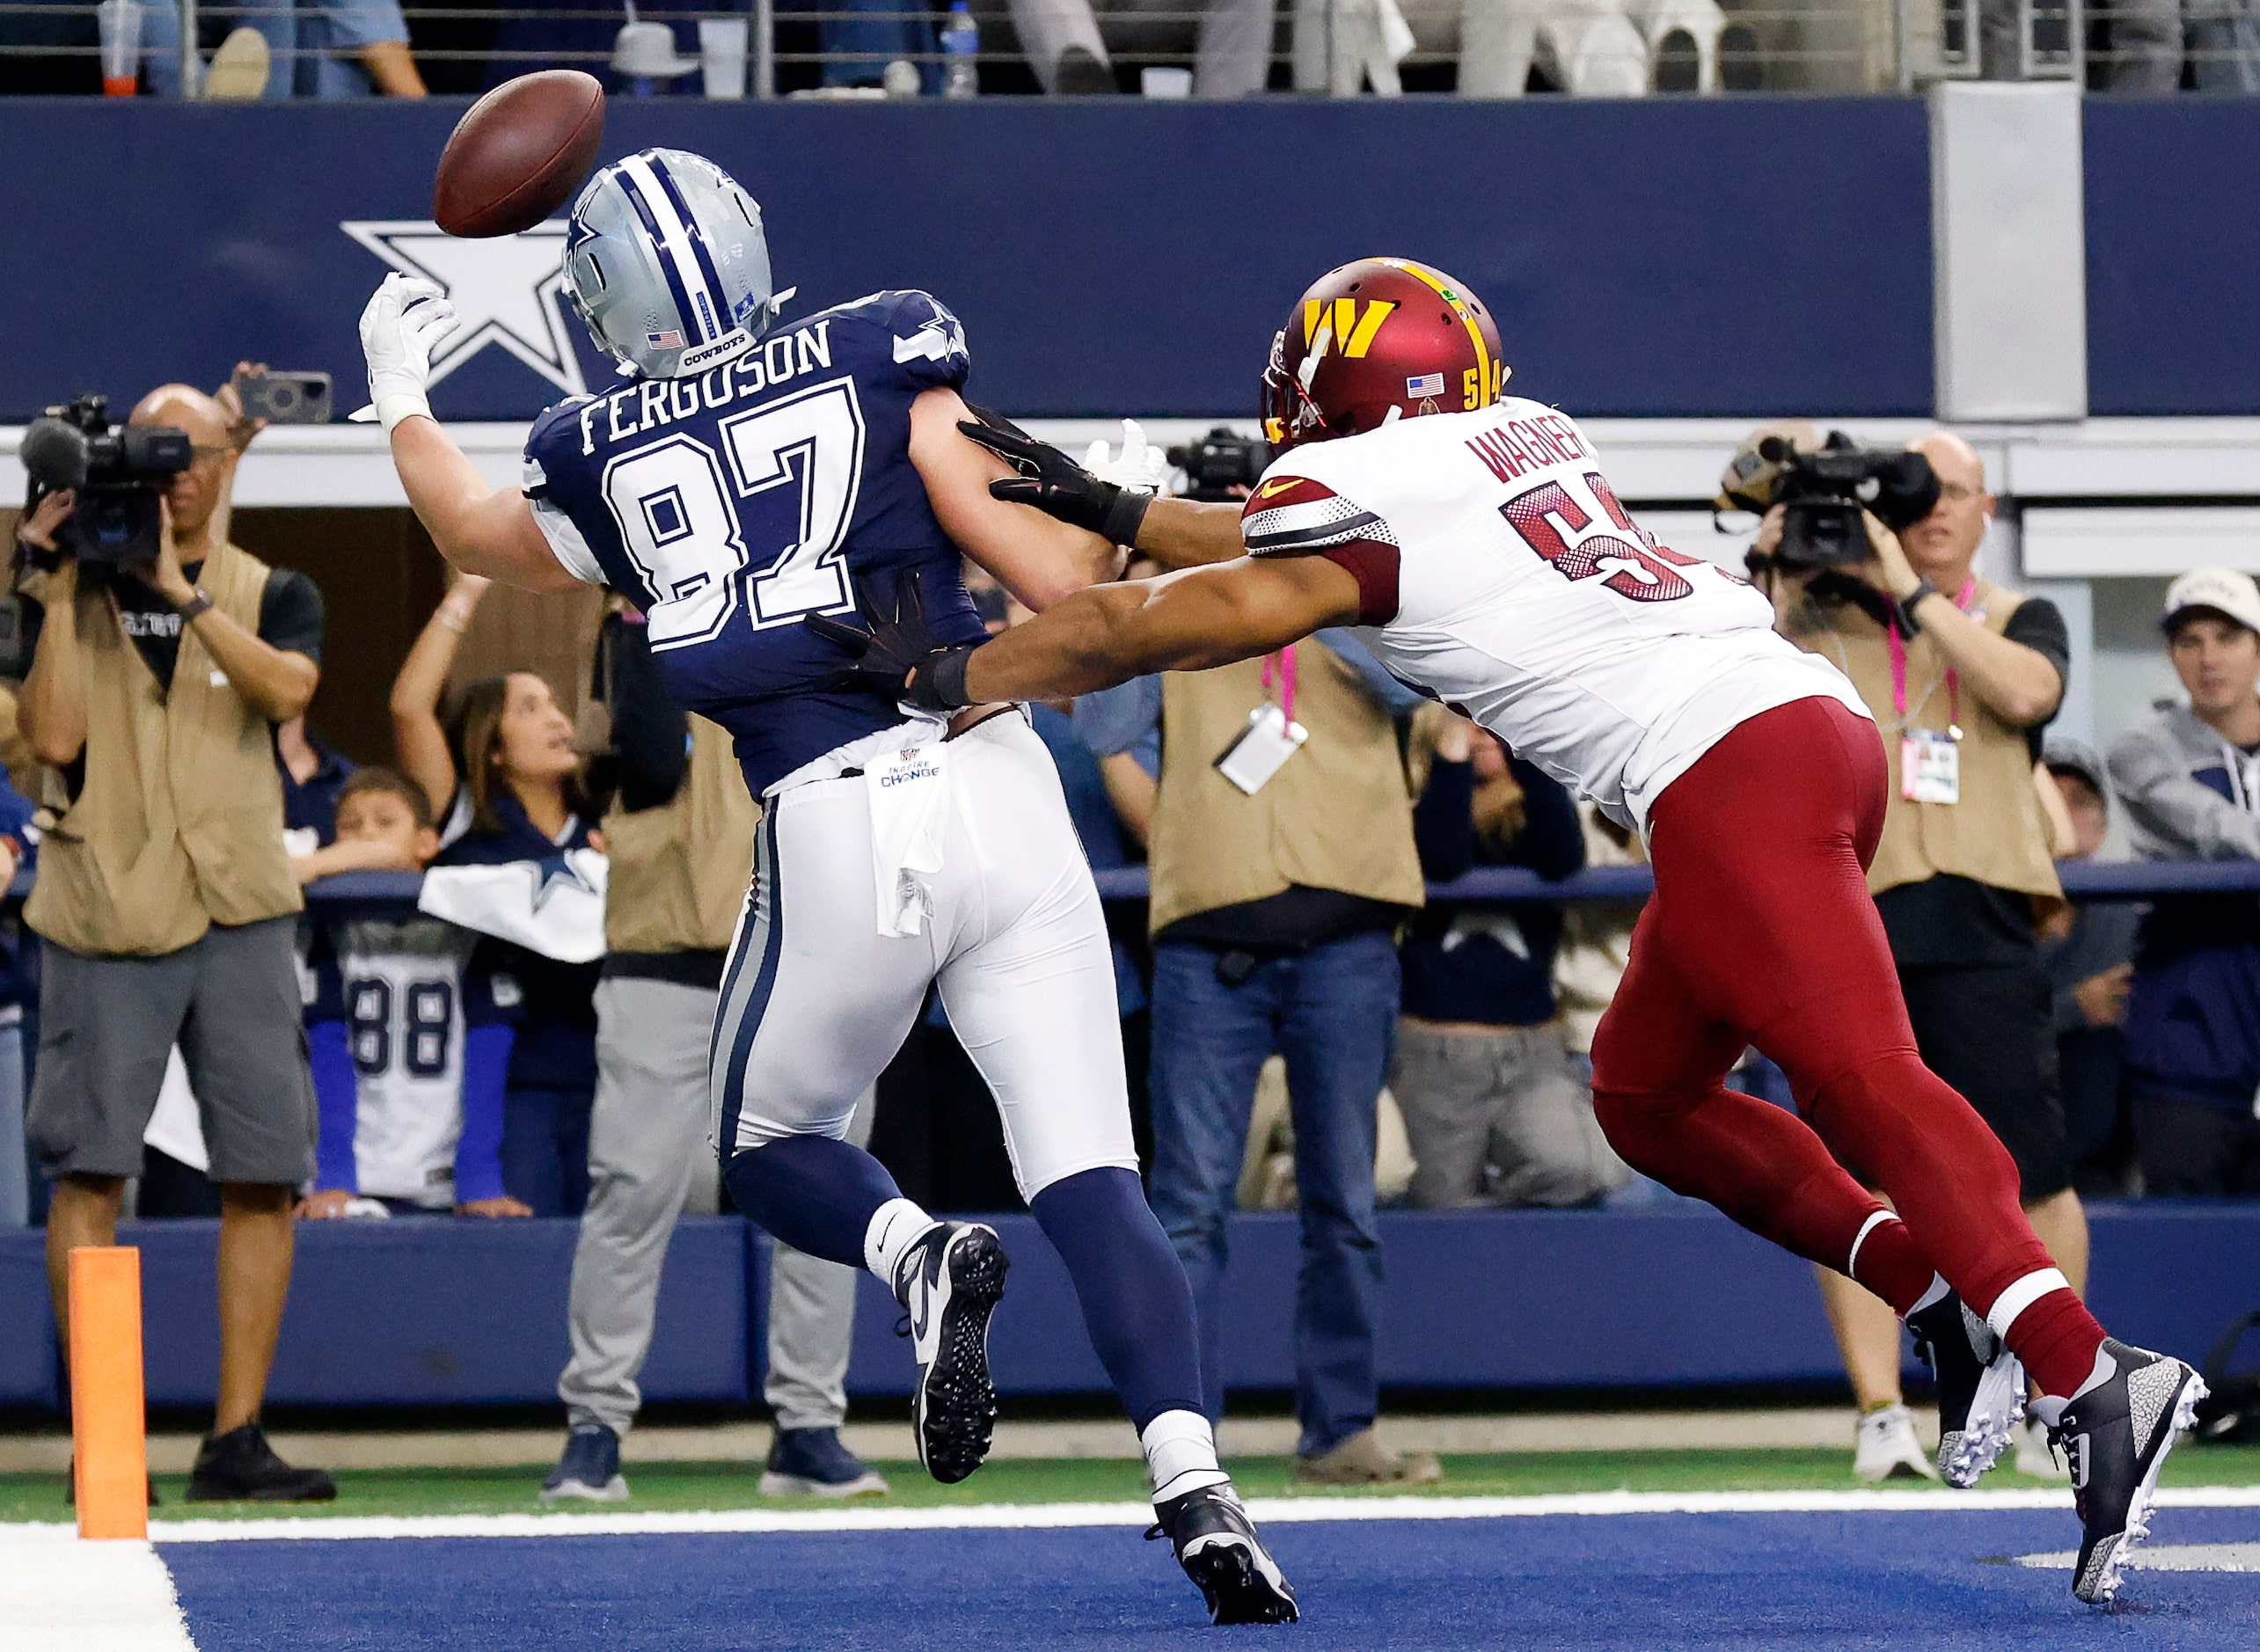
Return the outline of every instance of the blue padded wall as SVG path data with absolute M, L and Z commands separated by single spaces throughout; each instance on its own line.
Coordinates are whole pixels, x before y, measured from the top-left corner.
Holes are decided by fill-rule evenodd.
M 1426 1388 L 1660 1387 L 1839 1380 L 1840 1373 L 1808 1268 L 1702 1209 L 1671 1206 L 1616 1212 L 1385 1213 L 1380 1222 L 1388 1274 L 1379 1356 L 1385 1383 Z M 548 1402 L 563 1361 L 572 1223 L 397 1222 L 305 1226 L 272 1390 L 275 1403 L 358 1406 Z M 2092 1298 L 2106 1324 L 2127 1340 L 2198 1359 L 2233 1318 L 2260 1307 L 2260 1205 L 2152 1203 L 2096 1207 Z M 768 1242 L 733 1217 L 684 1222 L 670 1252 L 644 1390 L 648 1399 L 743 1402 L 758 1393 Z M 1006 1393 L 1104 1391 L 1065 1269 L 1029 1217 L 992 1218 L 1013 1258 L 1009 1290 L 993 1326 L 992 1361 Z M 143 1246 L 151 1403 L 207 1405 L 217 1374 L 212 1276 L 216 1224 L 129 1224 L 121 1239 Z M 1233 1217 L 1225 1343 L 1228 1384 L 1241 1389 L 1291 1387 L 1296 1224 L 1287 1214 Z M 0 1406 L 54 1404 L 55 1372 L 38 1232 L 0 1233 Z M 869 1276 L 863 1281 L 850 1387 L 865 1397 L 907 1394 L 912 1370 L 891 1297 Z
M 1251 414 L 1269 339 L 1304 287 L 1334 264 L 1382 252 L 1427 259 L 1472 285 L 1496 308 L 1518 388 L 1581 414 L 1920 413 L 1931 404 L 1928 173 L 1924 108 L 1913 99 L 1734 99 L 1461 104 L 1454 99 L 1057 104 L 1036 99 L 845 106 L 618 100 L 610 114 L 608 156 L 661 143 L 710 153 L 762 200 L 779 282 L 799 285 L 803 311 L 889 285 L 931 288 L 968 323 L 976 399 L 1017 414 Z M 217 384 L 240 356 L 335 373 L 341 412 L 357 402 L 362 380 L 355 321 L 388 266 L 340 225 L 409 226 L 429 216 L 431 170 L 460 104 L 197 106 L 13 99 L 0 106 L 0 153 L 69 155 L 71 164 L 0 172 L 0 215 L 69 252 L 17 260 L 11 273 L 11 347 L 0 357 L 0 416 L 20 417 L 84 388 L 128 403 L 162 379 Z M 442 418 L 526 417 L 563 393 L 499 347 L 484 347 L 436 389 Z M 452 242 L 450 270 L 486 271 L 545 349 L 533 268 L 505 245 Z M 588 384 L 611 381 L 568 318 Z M 165 255 L 151 256 L 149 226 L 164 223 Z
M 577 1224 L 568 1220 L 476 1221 L 398 1219 L 384 1224 L 311 1223 L 300 1225 L 295 1272 L 269 1391 L 274 1404 L 399 1405 L 537 1401 L 550 1399 L 567 1356 L 566 1301 Z M 647 1399 L 742 1400 L 749 1397 L 745 1227 L 736 1217 L 686 1219 L 669 1246 L 651 1357 L 641 1379 Z M 213 1295 L 217 1222 L 129 1223 L 119 1239 L 142 1247 L 149 1400 L 153 1404 L 208 1404 L 216 1387 L 218 1331 Z
M 2249 414 L 2260 411 L 2260 311 L 2249 292 L 2260 259 L 2260 99 L 2190 97 L 2162 99 L 2089 99 L 2084 106 L 2090 409 L 2095 414 Z

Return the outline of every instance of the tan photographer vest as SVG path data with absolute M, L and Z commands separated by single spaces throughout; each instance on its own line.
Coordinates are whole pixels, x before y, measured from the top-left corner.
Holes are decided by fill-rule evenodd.
M 283 807 L 270 721 L 237 692 L 191 626 L 183 626 L 171 691 L 164 690 L 123 629 L 106 586 L 84 580 L 75 596 L 77 626 L 84 659 L 88 727 L 83 787 L 43 840 L 36 881 L 24 915 L 33 929 L 50 941 L 85 954 L 162 955 L 193 944 L 210 925 L 239 925 L 300 911 L 304 902 L 283 848 Z M 222 544 L 204 563 L 198 583 L 217 610 L 255 635 L 268 566 L 234 546 Z
M 604 925 L 610 952 L 652 954 L 725 949 L 730 942 L 751 876 L 755 835 L 762 813 L 749 793 L 728 735 L 708 719 L 691 716 L 691 752 L 684 781 L 668 804 L 630 813 L 615 808 L 603 824 L 611 871 Z
M 1901 795 L 1901 735 L 1907 727 L 1944 731 L 1955 719 L 1945 662 L 1926 630 L 1907 641 L 1905 672 L 1907 714 L 1895 712 L 1892 672 L 1885 628 L 1855 608 L 1839 610 L 1836 633 L 1812 640 L 1818 653 L 1842 664 L 1878 723 L 1887 759 L 1889 808 L 1881 844 L 1868 877 L 1871 895 L 1947 873 L 2035 897 L 2040 917 L 2063 899 L 2047 825 L 2035 787 L 2026 734 L 1994 714 L 1965 683 L 1959 694 L 1959 801 L 1951 805 L 1914 802 Z M 2000 635 L 2023 597 L 1978 580 L 1968 613 Z
M 1164 676 L 1163 735 L 1166 754 L 1151 832 L 1151 929 L 1156 932 L 1189 916 L 1277 895 L 1292 885 L 1337 890 L 1406 907 L 1423 904 L 1424 886 L 1413 838 L 1412 808 L 1394 724 L 1349 667 L 1323 645 L 1308 639 L 1298 644 L 1294 719 L 1310 731 L 1308 740 L 1255 794 L 1247 796 L 1216 771 L 1212 762 L 1247 729 L 1249 713 L 1266 700 L 1262 660 Z

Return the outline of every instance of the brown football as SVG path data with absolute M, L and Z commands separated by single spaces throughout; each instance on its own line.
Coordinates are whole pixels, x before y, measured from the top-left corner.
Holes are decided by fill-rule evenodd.
M 435 178 L 433 211 L 437 226 L 450 235 L 477 238 L 511 235 L 543 222 L 572 198 L 595 162 L 604 123 L 604 94 L 598 80 L 578 70 L 552 69 L 515 77 L 481 97 L 457 125 L 441 157 Z

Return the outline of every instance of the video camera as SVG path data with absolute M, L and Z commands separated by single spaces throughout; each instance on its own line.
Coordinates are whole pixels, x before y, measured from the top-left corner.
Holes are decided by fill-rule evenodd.
M 162 523 L 161 489 L 167 479 L 189 467 L 195 458 L 191 436 L 180 428 L 151 425 L 113 426 L 106 397 L 90 394 L 51 408 L 26 428 L 18 456 L 31 479 L 27 511 L 50 492 L 76 490 L 76 507 L 58 544 L 84 564 L 123 565 L 154 561 L 159 553 Z
M 1168 462 L 1187 473 L 1188 486 L 1184 497 L 1198 501 L 1227 502 L 1240 497 L 1233 488 L 1253 489 L 1272 457 L 1269 445 L 1259 438 L 1240 435 L 1221 425 L 1194 443 L 1167 450 Z
M 1896 533 L 1928 516 L 1939 499 L 1940 482 L 1926 457 L 1918 452 L 1864 449 L 1841 431 L 1831 431 L 1818 450 L 1802 450 L 1786 435 L 1767 435 L 1752 450 L 1738 453 L 1722 477 L 1717 508 L 1763 513 L 1778 502 L 1785 507 L 1782 535 L 1773 560 L 1786 572 L 1854 567 L 1871 554 L 1861 513 L 1869 512 Z

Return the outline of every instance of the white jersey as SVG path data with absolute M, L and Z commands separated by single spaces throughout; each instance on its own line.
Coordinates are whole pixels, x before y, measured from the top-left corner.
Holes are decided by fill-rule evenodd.
M 1855 689 L 1836 668 L 1776 635 L 1771 603 L 1742 579 L 1657 545 L 1617 501 L 1583 434 L 1570 418 L 1532 401 L 1510 399 L 1477 412 L 1408 418 L 1366 434 L 1298 447 L 1276 459 L 1246 506 L 1242 530 L 1251 555 L 1325 554 L 1357 575 L 1364 598 L 1360 635 L 1390 671 L 1459 709 L 1621 823 L 1645 831 L 1649 811 L 1662 790 L 1740 722 L 1783 703 L 1825 695 L 1868 715 Z
M 450 1207 L 455 1200 L 455 1155 L 462 1130 L 463 1054 L 466 1025 L 464 967 L 478 937 L 447 924 L 424 919 L 399 923 L 364 918 L 339 925 L 333 931 L 340 1017 L 345 1023 L 355 1077 L 354 1159 L 359 1193 L 436 1208 Z

